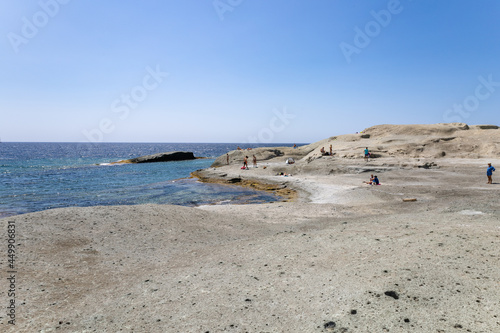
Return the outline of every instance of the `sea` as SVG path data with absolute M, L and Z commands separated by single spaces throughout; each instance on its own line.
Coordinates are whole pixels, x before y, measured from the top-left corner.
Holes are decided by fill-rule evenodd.
M 286 144 L 178 143 L 24 143 L 2 142 L 0 146 L 0 217 L 4 217 L 57 208 L 120 205 L 157 204 L 170 204 L 186 206 L 195 206 L 217 204 L 259 203 L 278 201 L 279 197 L 270 193 L 250 189 L 237 186 L 201 183 L 196 178 L 190 178 L 190 172 L 210 167 L 215 158 L 239 147 L 243 149 L 265 146 L 291 146 Z M 205 157 L 197 160 L 133 164 L 109 164 L 112 162 L 147 155 L 172 151 L 191 151 L 197 157 Z

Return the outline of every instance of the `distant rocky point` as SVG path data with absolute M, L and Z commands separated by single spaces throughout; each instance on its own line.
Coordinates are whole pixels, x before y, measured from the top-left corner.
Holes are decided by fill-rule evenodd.
M 141 163 L 162 162 L 173 161 L 192 160 L 196 158 L 192 152 L 167 152 L 165 153 L 161 153 L 150 155 L 143 156 L 131 159 L 120 161 L 120 163 Z

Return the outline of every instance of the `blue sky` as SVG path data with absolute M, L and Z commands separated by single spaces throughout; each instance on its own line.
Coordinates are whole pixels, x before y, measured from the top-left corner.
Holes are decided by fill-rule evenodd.
M 5 0 L 0 3 L 0 137 L 3 141 L 118 142 L 313 142 L 335 135 L 352 133 L 377 124 L 439 123 L 460 121 L 470 124 L 500 124 L 500 2 L 496 0 L 471 1 L 397 0 L 384 1 L 364 0 L 147 0 L 139 1 L 55 0 L 23 1 Z

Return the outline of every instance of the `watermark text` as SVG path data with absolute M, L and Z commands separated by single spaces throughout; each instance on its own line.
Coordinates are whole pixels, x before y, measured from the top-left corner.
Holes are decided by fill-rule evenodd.
M 292 119 L 293 119 L 297 116 L 291 113 L 289 113 L 284 107 L 283 110 L 273 110 L 273 116 L 270 120 L 268 126 L 264 127 L 255 135 L 247 137 L 247 142 L 252 143 L 270 143 L 274 141 L 275 134 L 279 133 L 285 130 L 290 124 Z
M 370 15 L 374 18 L 366 23 L 363 28 L 356 26 L 353 28 L 355 33 L 352 44 L 345 42 L 341 42 L 339 46 L 348 64 L 352 63 L 352 56 L 355 54 L 360 54 L 362 50 L 368 46 L 374 38 L 375 38 L 381 33 L 382 29 L 387 27 L 391 22 L 393 17 L 401 13 L 404 9 L 399 0 L 389 0 L 387 4 L 387 8 L 377 11 L 371 10 Z
M 158 64 L 155 69 L 148 66 L 145 70 L 147 72 L 144 76 L 141 84 L 135 86 L 127 93 L 121 94 L 121 96 L 113 101 L 110 106 L 112 114 L 115 114 L 118 119 L 113 120 L 112 118 L 106 117 L 101 119 L 95 128 L 89 129 L 85 129 L 81 132 L 89 142 L 95 143 L 103 141 L 105 134 L 109 134 L 116 129 L 116 123 L 124 120 L 128 118 L 132 110 L 136 109 L 148 96 L 150 92 L 158 88 L 168 75 L 168 73 L 161 71 L 161 70 Z
M 480 105 L 481 101 L 484 101 L 491 97 L 491 96 L 496 90 L 500 86 L 500 82 L 494 82 L 492 73 L 486 78 L 480 75 L 478 78 L 479 83 L 476 87 L 473 94 L 466 96 L 462 102 L 454 104 L 452 108 L 446 110 L 443 115 L 443 119 L 447 122 L 462 122 L 466 119 L 470 117 L 473 112 L 477 111 Z
M 17 258 L 16 247 L 16 226 L 14 221 L 8 221 L 7 228 L 7 276 L 8 283 L 7 296 L 8 302 L 6 307 L 7 309 L 7 313 L 8 323 L 15 326 L 16 316 L 16 279 L 17 269 L 16 262 Z
M 242 4 L 244 0 L 214 0 L 212 4 L 220 20 L 223 21 L 225 16 L 227 12 L 233 12 L 235 8 Z
M 19 53 L 21 45 L 26 45 L 31 40 L 37 36 L 40 30 L 44 28 L 49 23 L 50 19 L 55 17 L 59 13 L 61 6 L 67 4 L 72 0 L 42 0 L 38 2 L 40 9 L 37 11 L 30 17 L 23 16 L 21 19 L 22 23 L 19 33 L 10 32 L 6 35 L 15 53 Z

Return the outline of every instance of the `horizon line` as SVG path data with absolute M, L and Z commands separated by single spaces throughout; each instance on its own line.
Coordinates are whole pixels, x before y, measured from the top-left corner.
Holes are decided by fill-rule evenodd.
M 208 144 L 206 143 L 215 144 L 238 144 L 242 145 L 255 144 L 287 144 L 291 145 L 296 144 L 309 144 L 311 143 L 297 142 L 269 142 L 265 143 L 253 142 L 173 142 L 175 141 L 169 142 L 158 142 L 140 141 L 136 142 L 124 141 L 116 141 L 96 142 L 92 142 L 84 141 L 86 142 L 64 141 L 1 141 L 0 143 L 66 143 L 85 144 L 118 143 L 143 143 L 166 144 Z

